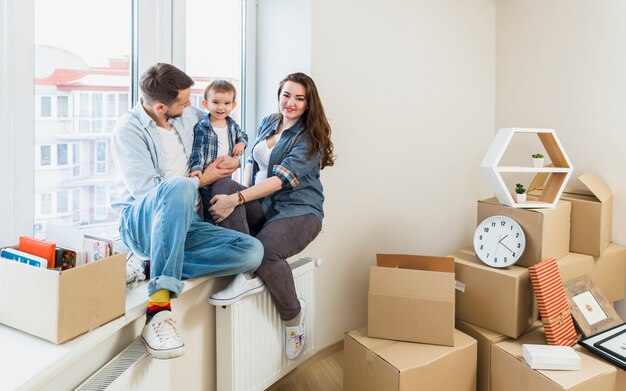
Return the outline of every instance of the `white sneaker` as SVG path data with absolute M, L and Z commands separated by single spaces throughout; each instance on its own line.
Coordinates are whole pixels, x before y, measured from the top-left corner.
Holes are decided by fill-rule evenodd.
M 290 360 L 294 360 L 299 357 L 302 352 L 303 352 L 306 340 L 306 303 L 303 299 L 299 299 L 301 307 L 301 315 L 299 325 L 285 328 L 286 333 L 285 348 L 286 357 Z
M 218 306 L 224 306 L 232 304 L 246 296 L 261 292 L 265 289 L 263 281 L 257 276 L 251 279 L 247 279 L 244 274 L 238 274 L 228 286 L 221 291 L 216 293 L 209 297 L 208 302 L 213 305 Z
M 152 357 L 160 359 L 165 359 L 177 357 L 184 354 L 184 344 L 176 331 L 175 322 L 170 311 L 165 310 L 157 313 L 144 327 L 141 334 L 142 340 L 146 346 L 148 352 Z

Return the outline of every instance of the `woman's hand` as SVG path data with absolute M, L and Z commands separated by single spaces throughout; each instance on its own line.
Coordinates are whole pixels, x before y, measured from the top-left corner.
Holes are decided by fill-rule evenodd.
M 216 223 L 220 223 L 230 215 L 239 202 L 239 198 L 236 193 L 231 195 L 219 194 L 214 196 L 210 201 L 212 205 L 209 210 L 213 218 Z

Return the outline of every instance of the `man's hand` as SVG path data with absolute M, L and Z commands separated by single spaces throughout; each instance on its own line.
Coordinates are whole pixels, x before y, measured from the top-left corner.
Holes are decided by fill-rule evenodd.
M 206 167 L 200 176 L 199 184 L 199 188 L 208 185 L 215 183 L 217 180 L 229 177 L 237 168 L 220 168 L 220 165 L 223 163 L 224 157 L 219 157 Z

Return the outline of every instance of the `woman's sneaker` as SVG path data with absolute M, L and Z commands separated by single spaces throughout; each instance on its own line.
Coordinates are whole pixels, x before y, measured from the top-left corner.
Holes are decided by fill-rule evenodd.
M 255 294 L 263 291 L 265 288 L 263 281 L 257 276 L 249 279 L 243 274 L 237 274 L 228 286 L 221 291 L 216 293 L 209 297 L 208 302 L 213 305 L 218 306 L 224 306 L 232 304 L 241 299 L 249 295 Z
M 286 357 L 290 360 L 294 360 L 299 357 L 302 352 L 303 352 L 306 340 L 306 303 L 303 299 L 299 299 L 301 307 L 300 314 L 300 321 L 297 326 L 289 327 L 285 327 L 286 334 L 285 349 Z
M 184 354 L 184 344 L 176 331 L 175 322 L 170 311 L 165 310 L 157 313 L 153 317 L 144 327 L 141 334 L 142 340 L 146 346 L 147 351 L 152 357 L 160 359 L 165 359 L 177 357 Z

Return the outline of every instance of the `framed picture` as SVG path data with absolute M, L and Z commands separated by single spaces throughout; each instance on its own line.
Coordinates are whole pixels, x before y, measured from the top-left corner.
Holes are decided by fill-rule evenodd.
M 564 287 L 571 313 L 574 320 L 584 337 L 589 337 L 624 323 L 612 306 L 606 299 L 593 282 L 590 277 L 586 275 L 573 281 L 565 282 Z
M 619 332 L 599 341 L 594 344 L 595 347 L 623 361 L 626 361 L 626 329 Z

